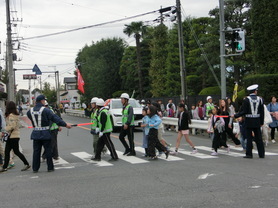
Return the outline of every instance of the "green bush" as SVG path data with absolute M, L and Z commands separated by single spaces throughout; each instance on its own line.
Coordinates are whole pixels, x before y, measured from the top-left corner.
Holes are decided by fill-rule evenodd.
M 216 95 L 220 94 L 219 95 L 221 94 L 221 89 L 217 86 L 213 86 L 215 87 L 209 87 L 205 88 L 199 92 L 199 95 Z

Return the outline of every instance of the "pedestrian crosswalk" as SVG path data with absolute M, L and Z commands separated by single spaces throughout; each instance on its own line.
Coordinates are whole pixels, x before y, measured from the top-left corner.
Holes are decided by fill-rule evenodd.
M 88 164 L 91 164 L 97 167 L 112 167 L 116 165 L 120 162 L 124 162 L 124 163 L 133 165 L 142 164 L 146 164 L 152 162 L 148 157 L 144 157 L 145 149 L 141 147 L 137 146 L 135 148 L 137 155 L 135 156 L 124 156 L 122 151 L 117 151 L 119 159 L 117 162 L 113 161 L 114 162 L 109 162 L 110 157 L 109 152 L 103 157 L 101 161 L 95 161 L 91 160 L 92 154 L 85 152 L 72 152 L 70 155 L 76 158 L 74 160 L 75 161 L 77 157 L 80 162 L 84 162 Z M 234 157 L 241 157 L 245 156 L 242 148 L 236 147 L 231 146 L 229 151 L 226 149 L 218 149 L 219 156 L 211 156 L 211 151 L 212 153 L 211 147 L 203 146 L 196 146 L 198 152 L 193 154 L 192 152 L 186 149 L 179 149 L 178 154 L 173 156 L 174 155 L 170 155 L 167 160 L 166 157 L 163 153 L 159 158 L 158 161 L 176 162 L 180 162 L 185 160 L 189 158 L 206 159 L 217 159 L 223 156 Z M 67 156 L 68 161 L 67 161 L 60 157 L 58 161 L 54 161 L 55 169 L 70 169 L 75 168 L 76 162 L 69 162 L 71 159 Z M 278 153 L 270 152 L 266 151 L 265 154 L 267 156 L 278 156 Z M 256 149 L 252 153 L 257 154 Z

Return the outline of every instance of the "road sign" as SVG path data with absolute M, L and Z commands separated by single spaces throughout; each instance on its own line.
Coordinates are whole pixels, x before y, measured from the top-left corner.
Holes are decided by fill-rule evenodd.
M 35 64 L 32 70 L 34 72 L 35 72 L 36 75 L 41 75 L 42 73 L 38 66 L 36 65 L 38 64 Z
M 24 80 L 29 79 L 37 79 L 37 75 L 35 74 L 24 74 L 23 77 Z

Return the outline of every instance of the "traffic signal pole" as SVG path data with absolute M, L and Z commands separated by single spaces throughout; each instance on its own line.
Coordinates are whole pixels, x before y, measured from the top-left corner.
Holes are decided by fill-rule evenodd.
M 226 98 L 226 68 L 225 51 L 225 41 L 224 16 L 224 0 L 219 0 L 219 6 L 220 32 L 220 59 L 221 77 L 221 98 L 224 99 Z

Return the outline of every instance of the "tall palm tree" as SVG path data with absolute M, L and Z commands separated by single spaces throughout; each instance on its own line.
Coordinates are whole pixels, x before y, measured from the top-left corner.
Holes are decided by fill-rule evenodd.
M 144 25 L 142 21 L 138 22 L 131 22 L 131 24 L 127 25 L 125 25 L 123 32 L 129 36 L 134 35 L 136 42 L 137 63 L 138 76 L 139 82 L 139 88 L 140 98 L 143 98 L 143 88 L 142 73 L 141 54 L 140 40 L 142 36 L 146 31 L 147 27 Z

